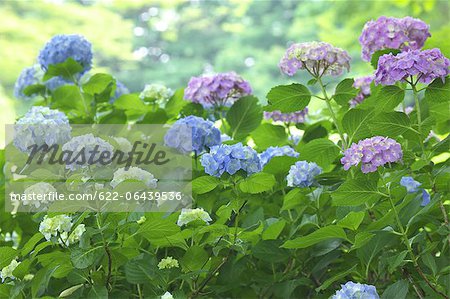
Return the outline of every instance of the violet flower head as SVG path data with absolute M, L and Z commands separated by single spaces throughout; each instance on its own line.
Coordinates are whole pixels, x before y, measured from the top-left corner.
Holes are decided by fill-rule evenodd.
M 354 81 L 353 87 L 359 89 L 359 92 L 356 97 L 350 100 L 349 103 L 351 107 L 355 107 L 356 105 L 361 103 L 366 98 L 371 94 L 370 86 L 373 80 L 374 80 L 374 75 L 369 75 L 371 76 L 366 76 L 358 78 L 357 77 Z
M 331 75 L 336 76 L 340 75 L 345 71 L 350 69 L 350 61 L 351 59 L 347 52 L 330 44 L 323 42 L 318 42 L 314 41 L 312 42 L 296 43 L 291 45 L 286 51 L 279 64 L 279 67 L 282 73 L 292 76 L 299 70 L 307 70 L 316 77 L 319 77 L 323 75 Z
M 352 166 L 356 166 L 361 163 L 361 169 L 363 173 L 368 173 L 377 171 L 378 167 L 390 163 L 396 162 L 402 160 L 403 154 L 400 144 L 391 138 L 379 136 L 365 139 L 353 144 L 344 152 L 344 156 L 341 160 L 341 162 L 344 166 L 344 170 L 348 170 Z
M 359 39 L 362 49 L 362 59 L 366 61 L 370 61 L 372 56 L 376 51 L 386 49 L 398 49 L 403 51 L 412 50 L 417 50 L 422 48 L 427 38 L 431 36 L 429 32 L 429 26 L 424 22 L 419 19 L 415 19 L 411 17 L 395 18 L 382 16 L 375 21 L 370 21 L 366 23 Z
M 281 111 L 277 110 L 271 112 L 265 111 L 264 112 L 264 118 L 268 120 L 271 119 L 274 121 L 281 121 L 287 123 L 304 123 L 308 112 L 308 108 L 302 109 L 304 110 L 288 113 L 282 113 Z
M 399 53 L 398 55 L 386 54 L 379 58 L 378 65 L 375 75 L 375 84 L 388 85 L 392 85 L 399 81 L 403 81 L 412 76 L 416 76 L 418 82 L 428 84 L 436 78 L 440 78 L 443 80 L 449 74 L 450 60 L 443 55 L 438 48 L 422 51 L 416 50 Z
M 241 97 L 251 94 L 252 90 L 250 84 L 234 72 L 228 72 L 226 73 L 220 73 L 212 75 L 206 75 L 198 77 L 192 77 L 189 82 L 185 92 L 184 98 L 189 101 L 196 103 L 200 103 L 203 107 L 208 108 L 216 106 L 224 106 L 228 107 L 230 106 Z

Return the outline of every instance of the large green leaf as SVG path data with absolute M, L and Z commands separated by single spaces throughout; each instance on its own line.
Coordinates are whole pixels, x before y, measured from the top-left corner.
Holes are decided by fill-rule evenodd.
M 352 180 L 348 180 L 341 185 L 337 190 L 332 193 L 333 205 L 338 206 L 357 206 L 380 198 L 384 194 L 377 190 L 377 183 L 371 180 L 358 180 L 354 179 Z
M 352 211 L 348 214 L 342 219 L 338 221 L 337 225 L 346 228 L 353 230 L 357 230 L 359 226 L 363 220 L 365 215 L 365 211 L 356 212 Z
M 166 218 L 157 218 L 155 217 L 141 225 L 138 231 L 139 234 L 151 241 L 154 239 L 164 238 L 175 234 L 179 232 L 180 228 L 175 223 L 170 220 Z
M 149 111 L 149 107 L 145 105 L 145 104 L 137 95 L 133 94 L 125 94 L 121 96 L 120 96 L 113 104 L 116 109 L 127 111 L 128 113 L 141 115 L 146 113 L 144 112 Z
M 344 116 L 342 120 L 342 124 L 344 131 L 348 134 L 350 142 L 355 142 L 361 139 L 372 135 L 369 126 L 369 122 L 373 116 L 373 111 L 357 109 L 350 109 Z
M 197 194 L 202 194 L 207 193 L 211 191 L 217 187 L 220 183 L 220 181 L 218 178 L 211 176 L 204 176 L 196 178 L 192 182 L 192 191 Z
M 191 246 L 187 251 L 183 257 L 180 261 L 181 265 L 182 266 L 184 271 L 189 272 L 200 270 L 201 270 L 203 265 L 207 262 L 208 258 L 208 253 L 200 246 Z
M 0 263 L 0 269 L 10 264 L 10 263 L 17 255 L 17 250 L 14 249 L 10 247 L 6 247 L 6 246 L 4 247 L 0 247 L 0 258 L 1 256 Z
M 315 139 L 306 144 L 300 144 L 298 148 L 300 155 L 301 160 L 311 161 L 316 163 L 323 168 L 328 168 L 333 162 L 337 157 L 339 155 L 340 151 L 339 147 L 331 141 L 327 139 Z
M 401 112 L 389 112 L 385 113 L 381 113 L 376 116 L 370 121 L 369 126 L 371 130 L 373 135 L 379 135 L 391 137 L 397 137 L 405 132 L 409 130 L 414 131 L 411 127 L 411 123 L 409 117 L 405 113 Z
M 383 293 L 381 297 L 381 299 L 392 299 L 390 298 L 403 299 L 407 297 L 409 285 L 407 281 L 405 280 L 400 280 L 389 286 Z
M 44 237 L 42 233 L 38 232 L 29 239 L 25 244 L 21 250 L 21 255 L 24 256 L 31 252 L 39 241 L 41 241 Z
M 378 93 L 376 99 L 376 103 L 374 103 L 374 107 L 376 112 L 389 112 L 395 109 L 403 100 L 405 96 L 405 91 L 397 86 L 384 86 Z
M 244 180 L 239 184 L 239 188 L 240 188 L 242 192 L 246 193 L 255 194 L 260 193 L 271 190 L 273 186 L 274 186 L 276 182 L 275 177 L 271 174 L 263 172 L 261 172 L 252 175 Z
M 271 146 L 281 146 L 287 144 L 287 138 L 286 129 L 282 126 L 265 123 L 261 125 L 257 129 L 253 131 L 251 136 L 260 150 L 264 150 Z
M 426 89 L 425 93 L 425 97 L 430 103 L 435 102 L 446 102 L 450 101 L 450 77 L 446 77 L 444 82 L 442 82 L 441 78 L 438 78 L 433 81 Z
M 86 249 L 78 248 L 74 248 L 71 252 L 71 260 L 75 268 L 80 269 L 84 269 L 94 264 L 95 261 L 99 259 L 104 252 L 102 246 L 97 246 L 95 247 Z
M 252 248 L 252 252 L 253 256 L 260 260 L 273 263 L 285 261 L 289 258 L 289 251 L 283 248 L 280 248 L 280 240 L 268 240 L 266 241 L 260 241 Z
M 309 90 L 305 85 L 299 84 L 294 83 L 290 85 L 280 85 L 272 88 L 267 95 L 269 105 L 265 107 L 265 110 L 270 111 L 279 110 L 284 113 L 299 111 L 305 108 L 309 103 L 311 98 L 311 94 Z
M 92 95 L 99 94 L 109 87 L 111 88 L 115 83 L 115 80 L 111 75 L 102 73 L 97 73 L 90 78 L 89 81 L 84 84 L 83 85 L 83 91 Z
M 336 86 L 336 88 L 335 93 L 333 97 L 333 98 L 339 105 L 344 106 L 348 106 L 349 101 L 357 95 L 358 91 L 357 89 L 353 87 L 354 81 L 353 79 L 348 78 L 343 80 Z
M 48 69 L 43 78 L 44 82 L 54 77 L 60 76 L 66 79 L 73 81 L 76 74 L 82 71 L 83 67 L 77 62 L 72 58 L 69 57 L 66 61 L 58 64 L 48 65 Z
M 235 102 L 226 115 L 226 119 L 231 128 L 231 138 L 240 138 L 244 137 L 255 129 L 260 125 L 262 118 L 262 109 L 258 102 L 258 98 L 251 96 L 246 96 Z
M 346 240 L 347 236 L 342 228 L 337 226 L 327 226 L 321 228 L 306 236 L 295 238 L 296 239 L 286 241 L 282 246 L 284 248 L 293 249 L 306 248 L 313 245 L 325 240 L 334 239 L 342 239 Z
M 53 108 L 57 108 L 66 112 L 72 110 L 77 110 L 84 113 L 88 113 L 91 109 L 91 105 L 90 103 L 91 97 L 87 95 L 83 95 L 78 87 L 74 85 L 64 85 L 54 90 L 52 97 L 52 103 Z

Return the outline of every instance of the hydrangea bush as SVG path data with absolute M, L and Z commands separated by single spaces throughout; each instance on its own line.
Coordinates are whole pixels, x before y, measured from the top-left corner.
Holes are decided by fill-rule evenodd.
M 131 93 L 112 75 L 92 72 L 92 51 L 90 42 L 78 35 L 56 36 L 45 45 L 37 59 L 39 66 L 25 69 L 16 83 L 16 97 L 23 99 L 33 99 L 35 106 L 15 123 L 19 137 L 13 144 L 24 152 L 31 143 L 62 145 L 75 150 L 80 144 L 99 145 L 108 150 L 114 147 L 107 141 L 90 135 L 72 136 L 69 124 L 154 123 L 171 125 L 164 139 L 167 146 L 192 156 L 193 170 L 193 206 L 170 213 L 112 213 L 90 212 L 63 214 L 47 211 L 31 214 L 1 212 L 0 255 L 0 298 L 347 298 L 450 298 L 450 244 L 449 211 L 450 197 L 449 112 L 450 94 L 449 61 L 439 49 L 422 49 L 433 30 L 425 22 L 410 17 L 400 18 L 381 17 L 364 25 L 360 39 L 362 58 L 373 65 L 374 72 L 362 78 L 342 78 L 351 68 L 351 58 L 345 50 L 321 41 L 296 41 L 288 47 L 278 66 L 282 74 L 295 83 L 276 86 L 267 91 L 267 100 L 253 97 L 250 83 L 234 72 L 196 76 L 175 92 L 162 85 L 148 85 L 136 93 Z M 153 174 L 137 167 L 130 171 L 118 170 L 109 185 L 117 188 L 125 180 L 141 180 L 151 191 L 158 183 Z M 0 162 L 4 171 L 10 171 L 11 166 L 0 151 Z M 51 185 L 30 185 L 27 190 L 50 190 Z M 73 174 L 83 176 L 85 170 L 67 164 Z M 131 148 L 128 141 L 115 139 L 120 148 Z M 307 83 L 299 79 L 301 74 L 309 77 Z M 20 175 L 29 175 L 25 168 Z

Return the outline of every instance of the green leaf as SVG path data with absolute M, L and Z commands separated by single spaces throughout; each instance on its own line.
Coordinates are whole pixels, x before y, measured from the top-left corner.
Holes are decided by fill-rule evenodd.
M 347 240 L 347 236 L 342 228 L 337 226 L 327 226 L 321 228 L 306 236 L 295 238 L 296 239 L 286 241 L 282 246 L 284 248 L 293 249 L 306 248 L 313 245 L 325 240 L 334 239 L 342 239 Z
M 279 262 L 283 262 L 289 258 L 289 253 L 287 249 L 280 248 L 280 240 L 269 240 L 267 241 L 259 241 L 252 249 L 252 253 L 254 257 L 263 261 L 274 263 Z
M 342 124 L 344 131 L 348 134 L 350 142 L 355 142 L 363 138 L 371 136 L 371 132 L 369 126 L 369 122 L 373 116 L 373 111 L 357 109 L 351 109 L 344 115 L 342 120 Z
M 21 250 L 21 255 L 24 256 L 31 252 L 39 241 L 40 241 L 45 237 L 41 234 L 43 233 L 37 232 L 39 233 L 34 234 L 25 244 Z
M 145 103 L 137 96 L 139 95 L 131 94 L 125 94 L 121 96 L 114 102 L 113 106 L 117 109 L 126 111 L 131 114 L 136 115 L 140 115 L 145 114 L 146 111 L 148 111 L 149 107 L 145 105 Z
M 137 123 L 142 124 L 164 124 L 167 122 L 168 118 L 168 117 L 164 109 L 159 108 L 155 111 L 152 111 L 148 112 L 144 115 L 143 119 L 137 122 Z
M 135 284 L 139 284 L 148 283 L 155 280 L 155 271 L 157 270 L 155 258 L 152 256 L 145 256 L 141 255 L 129 261 L 125 265 L 125 274 L 126 280 L 130 283 Z
M 164 219 L 154 217 L 156 218 L 149 219 L 143 224 L 139 227 L 138 233 L 147 239 L 151 241 L 154 239 L 157 239 L 170 236 L 175 234 L 180 231 L 180 227 L 173 222 L 169 219 L 165 218 Z
M 377 189 L 377 183 L 371 180 L 352 179 L 354 180 L 348 180 L 341 185 L 336 191 L 332 193 L 333 205 L 338 206 L 358 206 L 363 204 L 367 202 L 371 202 L 377 200 L 382 195 Z
M 299 145 L 298 150 L 300 152 L 300 156 L 302 160 L 310 161 L 316 163 L 320 166 L 325 169 L 329 167 L 334 161 L 340 153 L 340 148 L 331 141 L 327 139 L 314 139 L 308 143 Z
M 405 299 L 408 293 L 409 283 L 405 280 L 400 280 L 389 286 L 383 293 L 381 297 L 381 299 L 393 299 L 391 298 L 400 299 Z
M 437 271 L 437 265 L 435 259 L 433 257 L 430 252 L 425 252 L 427 253 L 422 254 L 421 258 L 422 258 L 423 263 L 431 270 L 434 276 L 436 275 Z
M 396 49 L 382 49 L 384 50 L 379 50 L 374 52 L 372 55 L 371 60 L 371 64 L 374 69 L 377 69 L 378 65 L 378 61 L 381 56 L 387 54 L 391 53 L 394 55 L 396 55 L 401 52 L 400 50 Z
M 165 110 L 168 115 L 172 117 L 173 116 L 177 116 L 185 105 L 187 105 L 189 102 L 183 99 L 184 97 L 184 89 L 177 89 L 173 95 L 166 104 L 165 106 Z
M 191 272 L 201 270 L 203 265 L 207 262 L 208 258 L 209 257 L 207 252 L 200 246 L 195 245 L 189 248 L 183 257 L 180 261 L 181 266 L 182 266 L 184 271 L 187 272 Z M 207 270 L 207 266 L 203 269 Z
M 93 248 L 84 249 L 80 248 L 74 248 L 71 252 L 71 260 L 75 268 L 80 269 L 84 269 L 92 265 L 101 257 L 104 252 L 102 246 L 97 246 Z
M 240 138 L 244 137 L 255 129 L 260 125 L 262 118 L 262 109 L 258 102 L 258 98 L 251 96 L 246 96 L 235 102 L 228 112 L 227 111 L 226 119 L 231 128 L 231 138 Z
M 197 178 L 192 181 L 192 191 L 197 194 L 202 194 L 207 193 L 213 190 L 220 184 L 220 180 L 218 178 L 211 176 L 203 176 Z
M 339 105 L 344 106 L 348 106 L 349 101 L 355 97 L 358 93 L 358 89 L 357 89 L 353 87 L 354 81 L 353 79 L 348 78 L 343 80 L 336 86 L 336 88 L 335 93 L 333 97 L 333 98 Z
M 405 96 L 405 91 L 397 86 L 384 86 L 379 92 L 376 98 L 377 102 L 374 107 L 377 113 L 384 112 L 389 112 L 395 109 L 403 100 Z
M 56 267 L 52 269 L 44 268 L 40 269 L 35 275 L 32 281 L 31 290 L 32 298 L 37 298 L 42 296 L 45 292 L 49 283 L 51 277 L 58 267 Z
M 260 193 L 271 190 L 275 184 L 276 182 L 275 177 L 271 174 L 262 172 L 251 175 L 250 177 L 249 177 L 243 180 L 239 185 L 240 190 L 245 193 L 255 194 Z
M 265 173 L 270 173 L 279 176 L 286 176 L 290 168 L 298 159 L 298 158 L 286 156 L 277 156 L 279 157 L 274 157 L 265 165 L 263 169 Z
M 0 258 L 1 256 L 0 263 L 0 269 L 10 264 L 13 259 L 18 255 L 17 250 L 14 249 L 10 247 L 5 247 L 7 246 L 3 247 L 0 247 Z
M 202 116 L 204 112 L 204 109 L 202 105 L 198 103 L 189 102 L 185 105 L 184 105 L 180 113 L 184 116 L 194 115 L 197 116 Z
M 64 290 L 60 293 L 59 298 L 63 298 L 71 296 L 76 291 L 84 286 L 84 284 L 79 284 L 68 288 Z
M 382 113 L 374 117 L 370 122 L 369 126 L 371 130 L 373 135 L 379 135 L 391 137 L 396 137 L 400 135 L 409 130 L 413 130 L 411 127 L 411 123 L 409 117 L 405 113 L 401 112 L 389 112 L 385 113 Z
M 307 196 L 304 194 L 300 188 L 295 188 L 290 191 L 284 196 L 283 205 L 281 209 L 282 211 L 292 209 L 297 206 L 302 204 L 304 201 L 308 200 Z
M 23 90 L 23 94 L 29 97 L 34 95 L 37 94 L 44 95 L 46 90 L 46 86 L 42 84 L 35 84 L 27 86 Z
M 396 268 L 401 265 L 408 253 L 407 249 L 394 256 L 389 258 L 388 263 L 389 261 L 389 265 L 388 267 L 389 273 L 394 273 L 392 272 L 396 271 Z
M 101 285 L 95 285 L 91 287 L 91 289 L 88 294 L 87 299 L 107 299 L 108 297 L 108 292 L 105 286 Z
M 265 107 L 265 111 L 270 111 L 279 110 L 284 113 L 299 111 L 305 108 L 309 103 L 311 98 L 311 94 L 309 90 L 305 85 L 299 84 L 294 83 L 290 85 L 280 85 L 272 88 L 267 95 L 269 105 Z
M 252 133 L 252 138 L 260 150 L 264 150 L 271 146 L 284 146 L 287 142 L 287 138 L 286 129 L 282 126 L 265 123 L 261 125 L 256 129 Z
M 442 82 L 441 78 L 438 78 L 433 81 L 426 89 L 425 94 L 425 99 L 430 103 L 435 103 L 446 102 L 450 101 L 450 77 L 446 77 L 444 82 Z
M 127 116 L 124 111 L 120 110 L 112 110 L 110 113 L 103 115 L 97 119 L 99 119 L 98 123 L 99 122 L 101 124 L 125 124 L 127 121 Z
M 77 110 L 83 113 L 88 113 L 91 108 L 89 97 L 82 95 L 78 87 L 73 85 L 65 85 L 60 87 L 55 90 L 52 95 L 52 103 L 53 108 L 57 108 L 64 111 Z
M 66 79 L 73 81 L 75 75 L 83 70 L 83 67 L 77 62 L 73 59 L 69 57 L 66 61 L 58 64 L 48 65 L 48 69 L 43 78 L 43 81 L 46 81 L 54 77 L 59 76 L 60 76 Z
M 357 230 L 359 226 L 363 220 L 365 215 L 364 211 L 357 212 L 351 211 L 351 212 L 347 214 L 344 218 L 339 221 L 338 221 L 337 225 L 341 227 L 346 228 L 353 230 Z
M 317 293 L 318 292 L 319 292 L 326 289 L 332 284 L 336 281 L 337 281 L 344 278 L 355 271 L 357 266 L 357 264 L 356 264 L 351 267 L 351 268 L 347 270 L 334 275 L 330 278 L 323 282 L 319 287 L 315 289 Z
M 283 219 L 277 219 L 274 223 L 270 224 L 263 232 L 262 235 L 262 239 L 265 240 L 273 240 L 277 239 L 280 234 L 284 228 L 286 224 L 286 221 Z
M 104 91 L 109 87 L 110 89 L 110 94 L 108 95 L 111 95 L 112 87 L 115 83 L 115 80 L 111 75 L 102 73 L 97 73 L 90 78 L 88 82 L 84 83 L 82 87 L 84 92 L 92 95 L 99 94 L 100 94 Z
M 361 232 L 357 234 L 356 234 L 353 246 L 352 245 L 351 250 L 357 249 L 363 246 L 371 240 L 371 239 L 376 235 L 368 232 Z

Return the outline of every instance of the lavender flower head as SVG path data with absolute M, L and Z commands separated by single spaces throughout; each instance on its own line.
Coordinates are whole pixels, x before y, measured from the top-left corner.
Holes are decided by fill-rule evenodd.
M 370 96 L 371 93 L 370 86 L 374 78 L 373 74 L 369 76 L 366 76 L 358 78 L 357 77 L 354 81 L 353 87 L 359 89 L 359 92 L 355 98 L 351 99 L 349 103 L 351 107 L 355 107 L 356 105 L 361 103 L 366 97 Z
M 49 41 L 47 43 L 41 51 L 38 57 L 38 61 L 44 71 L 48 70 L 49 65 L 57 64 L 65 62 L 69 58 L 71 58 L 80 64 L 83 68 L 82 74 L 91 69 L 93 56 L 91 43 L 84 38 L 83 36 L 75 34 L 69 35 L 56 35 Z
M 295 151 L 292 147 L 288 146 L 284 146 L 280 147 L 274 146 L 276 147 L 270 147 L 260 154 L 259 155 L 259 159 L 260 157 L 262 167 L 263 167 L 274 157 L 282 156 L 297 157 L 299 156 L 299 153 Z
M 31 100 L 35 97 L 31 96 L 26 96 L 23 92 L 25 88 L 31 85 L 40 84 L 42 79 L 43 73 L 38 64 L 30 67 L 28 67 L 22 70 L 22 71 L 14 85 L 14 96 L 19 99 L 27 101 Z
M 230 175 L 233 175 L 240 170 L 242 170 L 249 175 L 256 173 L 261 171 L 261 163 L 257 153 L 255 150 L 248 146 L 244 146 L 240 143 L 230 145 L 223 145 L 211 147 L 210 153 L 203 154 L 201 158 L 201 163 L 204 168 L 206 173 L 213 176 L 219 177 L 226 172 Z
M 375 286 L 356 283 L 349 281 L 345 285 L 341 285 L 342 289 L 335 292 L 337 293 L 330 298 L 332 299 L 379 299 L 379 295 L 377 293 Z
M 352 166 L 356 166 L 361 162 L 361 169 L 363 173 L 368 173 L 377 171 L 377 168 L 386 164 L 396 162 L 401 160 L 403 156 L 401 145 L 391 138 L 379 136 L 365 139 L 353 144 L 344 152 L 344 156 L 341 160 L 341 162 L 344 166 L 344 170 L 348 170 Z
M 192 77 L 189 82 L 185 92 L 184 98 L 192 102 L 202 104 L 203 107 L 208 108 L 216 106 L 224 106 L 228 107 L 230 106 L 241 97 L 251 94 L 252 90 L 248 82 L 234 72 L 229 72 L 225 73 L 220 73 L 212 75 L 206 75 L 198 77 Z
M 418 50 L 403 52 L 395 56 L 391 54 L 385 54 L 379 58 L 378 65 L 375 75 L 375 84 L 388 85 L 392 85 L 397 82 L 406 80 L 411 76 L 417 76 L 417 81 L 427 84 L 437 78 L 441 78 L 443 80 L 449 74 L 450 60 L 443 55 L 439 49 L 435 48 L 435 49 L 420 51 Z
M 347 72 L 350 68 L 350 61 L 351 59 L 347 52 L 330 44 L 324 42 L 320 42 L 312 41 L 314 42 L 295 43 L 289 47 L 279 63 L 279 67 L 282 73 L 292 76 L 299 70 L 306 69 L 316 77 L 319 77 L 323 75 L 330 75 L 337 76 L 342 74 L 346 68 Z
M 221 134 L 219 129 L 215 128 L 212 122 L 193 115 L 177 120 L 167 132 L 164 138 L 165 144 L 166 146 L 177 149 L 180 153 L 191 153 L 193 150 L 197 155 L 214 146 L 221 144 Z
M 429 26 L 423 21 L 409 17 L 399 18 L 395 18 L 382 16 L 375 21 L 370 21 L 366 23 L 359 39 L 362 49 L 362 59 L 369 62 L 374 52 L 385 49 L 399 49 L 403 51 L 412 50 L 417 50 L 422 48 L 427 38 L 431 36 L 429 32 Z
M 317 165 L 316 163 L 312 162 L 303 161 L 299 161 L 295 163 L 295 164 L 291 166 L 288 174 L 286 178 L 287 180 L 287 186 L 292 187 L 300 187 L 302 188 L 309 187 L 315 183 L 315 177 L 322 173 L 322 168 Z
M 18 120 L 14 126 L 14 144 L 21 152 L 28 152 L 30 151 L 29 147 L 35 145 L 40 146 L 45 144 L 49 146 L 56 144 L 62 144 L 69 140 L 71 135 L 71 128 L 67 117 L 64 113 L 57 110 L 52 110 L 47 107 L 37 106 L 33 106 L 23 117 Z
M 408 193 L 415 193 L 421 191 L 422 199 L 421 207 L 422 206 L 426 206 L 430 201 L 430 196 L 428 192 L 424 189 L 423 188 L 419 188 L 421 185 L 421 183 L 414 180 L 411 176 L 405 176 L 401 178 L 400 183 L 401 186 L 405 187 Z
M 282 113 L 281 111 L 277 110 L 271 112 L 265 111 L 264 112 L 264 118 L 268 120 L 268 119 L 272 119 L 274 121 L 281 121 L 287 123 L 304 123 L 308 112 L 308 108 L 302 109 L 304 110 L 288 113 Z

